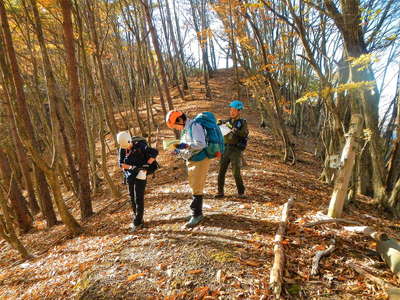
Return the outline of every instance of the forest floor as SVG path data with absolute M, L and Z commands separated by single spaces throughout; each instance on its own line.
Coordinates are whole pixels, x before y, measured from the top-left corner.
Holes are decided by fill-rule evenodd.
M 244 117 L 248 120 L 250 132 L 249 146 L 245 153 L 247 165 L 242 172 L 246 187 L 247 199 L 237 198 L 232 173 L 227 171 L 226 198 L 216 200 L 211 197 L 216 191 L 218 161 L 213 161 L 206 185 L 204 207 L 205 220 L 193 230 L 182 228 L 189 213 L 190 194 L 184 163 L 161 149 L 158 160 L 162 166 L 154 178 L 149 177 L 145 202 L 145 229 L 134 233 L 130 232 L 132 216 L 126 186 L 122 185 L 122 175 L 116 164 L 116 149 L 109 135 L 106 140 L 110 148 L 108 165 L 110 174 L 122 192 L 121 198 L 113 199 L 105 180 L 93 200 L 95 215 L 82 223 L 84 231 L 80 236 L 70 237 L 62 224 L 46 230 L 43 221 L 35 221 L 35 229 L 22 237 L 23 243 L 36 258 L 24 262 L 4 241 L 0 241 L 0 299 L 259 299 L 268 299 L 271 294 L 268 288 L 270 270 L 273 262 L 273 241 L 280 219 L 282 206 L 292 194 L 296 198 L 289 214 L 289 221 L 283 242 L 286 258 L 282 297 L 288 299 L 385 299 L 385 293 L 379 286 L 356 273 L 346 262 L 355 262 L 376 276 L 394 285 L 400 284 L 373 250 L 376 244 L 369 238 L 344 231 L 341 224 L 326 224 L 307 228 L 304 224 L 314 220 L 318 214 L 326 213 L 332 188 L 318 180 L 321 163 L 314 158 L 314 141 L 307 137 L 294 137 L 298 162 L 292 166 L 281 162 L 279 146 L 268 129 L 260 128 L 257 108 L 245 98 Z M 201 111 L 212 111 L 220 118 L 227 118 L 229 113 L 228 103 L 235 95 L 232 70 L 220 70 L 211 80 L 213 101 L 205 101 L 199 79 L 193 79 L 191 83 L 193 97 L 187 96 L 185 101 L 176 96 L 177 92 L 173 91 L 175 107 L 184 110 L 192 116 Z M 367 197 L 357 197 L 356 201 L 346 208 L 343 217 L 386 232 L 393 237 L 398 237 L 399 224 L 388 218 Z M 327 248 L 332 238 L 336 240 L 336 251 L 321 259 L 319 275 L 310 275 L 312 260 L 316 252 Z M 64 196 L 73 214 L 79 216 L 78 204 L 71 192 L 65 192 Z M 156 116 L 161 125 L 158 146 L 163 138 L 173 138 L 172 132 L 163 125 L 161 116 Z M 154 106 L 157 111 L 161 111 L 160 106 Z

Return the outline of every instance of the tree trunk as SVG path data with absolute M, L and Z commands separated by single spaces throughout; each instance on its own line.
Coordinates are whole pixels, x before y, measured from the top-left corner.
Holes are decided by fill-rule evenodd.
M 22 232 L 27 232 L 32 228 L 32 224 L 33 220 L 26 205 L 26 202 L 18 186 L 16 181 L 14 172 L 11 170 L 8 158 L 0 147 L 0 173 L 2 174 L 2 178 L 4 182 L 4 186 L 7 190 L 6 191 L 7 195 L 10 199 L 11 205 L 16 216 L 16 220 Z
M 11 246 L 19 252 L 23 259 L 29 259 L 33 256 L 28 252 L 24 246 L 18 238 L 15 232 L 12 222 L 9 209 L 7 205 L 7 202 L 4 196 L 3 191 L 0 190 L 0 205 L 2 213 L 0 216 L 0 236 L 4 238 Z
M 194 26 L 196 33 L 197 38 L 201 51 L 202 55 L 203 67 L 203 75 L 206 99 L 210 100 L 212 96 L 211 93 L 211 89 L 209 84 L 209 80 L 211 67 L 208 58 L 208 45 L 207 47 L 208 41 L 207 32 L 208 28 L 206 25 L 206 20 L 204 4 L 204 0 L 200 1 L 201 8 L 200 9 L 199 16 L 201 24 L 201 29 L 200 27 L 198 17 L 196 13 L 196 8 L 193 0 L 189 0 L 190 3 L 193 21 Z
M 165 72 L 165 65 L 164 60 L 162 56 L 161 50 L 158 39 L 157 33 L 153 23 L 152 18 L 147 0 L 141 0 L 144 10 L 146 20 L 149 27 L 152 39 L 154 49 L 156 53 L 158 62 L 159 69 L 163 86 L 164 91 L 167 101 L 169 110 L 173 110 L 173 106 L 172 99 L 170 94 L 168 85 L 167 76 Z
M 71 12 L 72 6 L 70 0 L 59 0 L 60 5 L 62 10 L 63 18 L 64 44 L 67 54 L 67 66 L 69 81 L 69 89 L 71 97 L 75 119 L 76 137 L 76 151 L 78 159 L 79 173 L 79 198 L 81 214 L 82 219 L 89 217 L 93 214 L 90 192 L 89 169 L 89 162 L 87 142 L 87 136 L 85 124 L 82 112 L 83 108 L 82 102 L 80 96 L 80 90 L 74 46 L 73 26 L 72 23 Z
M 62 221 L 73 235 L 78 234 L 83 230 L 75 219 L 69 212 L 64 201 L 63 202 L 62 195 L 60 185 L 58 181 L 57 174 L 56 172 L 52 172 L 48 177 L 49 177 L 49 183 L 51 187 L 56 205 Z M 57 170 L 58 166 L 55 166 L 56 170 Z
M 121 195 L 119 191 L 115 185 L 108 172 L 107 165 L 107 158 L 106 151 L 105 138 L 104 140 L 105 135 L 103 126 L 103 122 L 101 122 L 101 108 L 98 108 L 98 113 L 100 121 L 99 137 L 101 144 L 101 153 L 102 161 L 101 166 L 103 173 L 104 177 L 106 180 L 111 190 L 114 199 L 118 199 Z
M 186 73 L 183 59 L 180 55 L 180 51 L 178 47 L 174 32 L 172 20 L 171 13 L 168 1 L 165 1 L 166 8 L 167 14 L 167 21 L 169 28 L 170 33 L 171 35 L 171 39 L 175 54 L 177 56 L 177 60 L 180 71 L 183 84 L 183 89 L 186 90 L 188 89 L 188 85 Z M 176 29 L 179 36 L 180 29 L 178 26 Z

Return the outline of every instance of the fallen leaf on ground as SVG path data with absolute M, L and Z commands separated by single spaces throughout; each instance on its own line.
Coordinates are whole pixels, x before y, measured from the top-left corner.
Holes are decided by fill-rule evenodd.
M 136 274 L 135 274 L 128 276 L 127 280 L 129 281 L 133 281 L 139 278 L 140 277 L 144 276 L 146 274 L 144 273 L 138 273 Z
M 191 274 L 198 274 L 203 272 L 203 270 L 199 269 L 195 269 L 197 270 L 190 270 L 186 273 Z

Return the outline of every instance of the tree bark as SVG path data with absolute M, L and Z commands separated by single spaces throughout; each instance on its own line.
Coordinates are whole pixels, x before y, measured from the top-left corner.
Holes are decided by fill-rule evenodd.
M 16 220 L 22 232 L 28 232 L 32 227 L 33 218 L 29 212 L 26 202 L 18 186 L 16 181 L 14 172 L 11 170 L 8 158 L 5 152 L 0 148 L 0 172 L 4 181 L 8 186 L 6 186 L 8 195 L 10 200 L 11 205 L 16 216 Z
M 81 218 L 84 219 L 92 215 L 93 211 L 90 194 L 89 167 L 89 163 L 86 128 L 82 112 L 83 111 L 83 107 L 80 95 L 80 90 L 75 53 L 72 19 L 71 14 L 72 5 L 70 0 L 59 0 L 60 5 L 62 10 L 63 18 L 64 44 L 67 55 L 67 66 L 69 81 L 69 89 L 71 97 L 75 119 L 76 137 L 76 152 L 78 157 L 79 175 L 79 200 L 80 204 Z
M 33 257 L 27 250 L 18 238 L 15 232 L 7 203 L 2 190 L 0 190 L 0 206 L 2 213 L 2 217 L 0 214 L 0 236 L 4 238 L 11 246 L 19 252 L 23 259 L 29 259 Z
M 156 30 L 153 23 L 149 7 L 147 0 L 141 0 L 144 10 L 146 20 L 149 27 L 152 39 L 153 45 L 155 51 L 157 56 L 158 64 L 164 91 L 168 105 L 168 110 L 172 110 L 174 109 L 169 89 L 168 84 L 167 76 L 165 72 L 165 65 L 158 39 L 158 36 Z

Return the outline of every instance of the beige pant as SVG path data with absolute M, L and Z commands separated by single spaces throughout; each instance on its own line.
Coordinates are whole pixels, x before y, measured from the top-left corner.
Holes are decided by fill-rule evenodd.
M 207 158 L 203 159 L 205 160 L 199 161 L 187 161 L 186 163 L 188 171 L 188 178 L 190 187 L 193 195 L 203 195 L 203 191 L 205 184 L 208 172 L 210 166 L 211 160 Z

